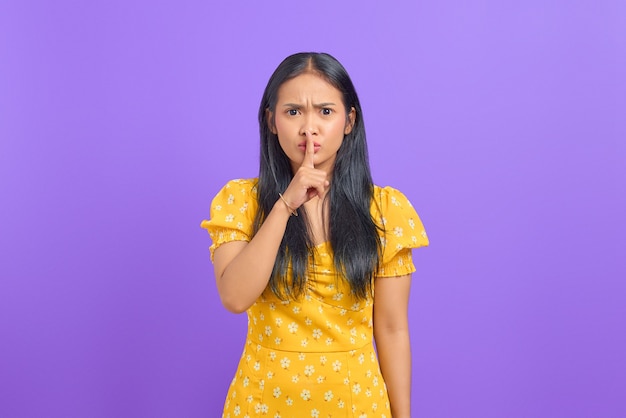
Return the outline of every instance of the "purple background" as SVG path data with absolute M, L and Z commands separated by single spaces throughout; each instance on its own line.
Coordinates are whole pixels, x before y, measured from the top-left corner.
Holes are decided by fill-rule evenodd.
M 208 253 L 210 239 L 198 223 L 208 216 L 210 199 L 228 179 L 256 176 L 258 152 L 257 107 L 268 76 L 286 55 L 302 50 L 329 51 L 344 63 L 357 86 L 364 109 L 375 182 L 400 188 L 416 206 L 431 237 L 431 247 L 414 251 L 416 266 L 410 311 L 414 361 L 413 407 L 414 417 L 626 417 L 626 116 L 626 4 L 622 1 L 489 1 L 463 0 L 360 2 L 60 1 L 3 0 L 0 11 L 0 417 L 218 417 L 245 335 L 245 316 L 230 315 L 219 303 Z

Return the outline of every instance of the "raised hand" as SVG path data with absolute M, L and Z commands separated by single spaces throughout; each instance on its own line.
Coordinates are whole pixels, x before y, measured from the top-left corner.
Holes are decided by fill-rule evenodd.
M 316 196 L 323 196 L 329 185 L 326 172 L 315 168 L 314 164 L 315 150 L 314 141 L 310 132 L 306 130 L 306 147 L 302 163 L 298 169 L 283 196 L 288 203 L 290 207 L 296 209 L 311 199 Z

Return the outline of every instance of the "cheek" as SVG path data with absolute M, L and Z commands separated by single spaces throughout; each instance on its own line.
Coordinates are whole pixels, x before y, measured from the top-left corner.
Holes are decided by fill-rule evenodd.
M 345 135 L 347 128 L 345 121 L 341 119 L 337 119 L 333 124 L 332 129 L 333 132 L 343 137 Z
M 283 136 L 287 135 L 291 132 L 293 128 L 289 121 L 282 118 L 277 117 L 275 120 L 275 128 L 276 132 L 279 136 Z

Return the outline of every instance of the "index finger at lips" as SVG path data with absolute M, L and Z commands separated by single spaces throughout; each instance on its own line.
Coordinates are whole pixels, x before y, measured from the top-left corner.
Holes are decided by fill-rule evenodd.
M 307 166 L 313 168 L 314 166 L 314 158 L 315 152 L 313 139 L 309 131 L 306 131 L 306 146 L 305 153 L 302 166 Z

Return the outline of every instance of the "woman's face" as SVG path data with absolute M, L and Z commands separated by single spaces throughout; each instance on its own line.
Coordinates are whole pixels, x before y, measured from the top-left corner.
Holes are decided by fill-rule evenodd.
M 315 148 L 314 164 L 317 169 L 323 170 L 330 174 L 333 169 L 337 152 L 341 145 L 345 135 L 351 132 L 355 118 L 355 111 L 352 107 L 347 114 L 342 98 L 341 92 L 318 75 L 311 73 L 304 73 L 284 83 L 279 87 L 275 115 L 268 111 L 268 116 L 272 132 L 277 135 L 281 147 L 290 160 L 294 173 L 300 166 L 304 158 L 306 147 L 306 131 L 310 132 Z M 270 123 L 274 115 L 274 125 Z

